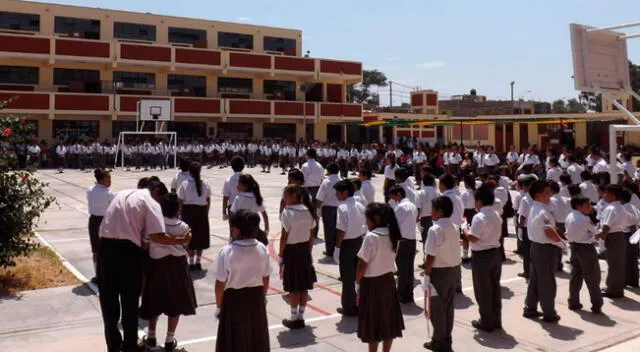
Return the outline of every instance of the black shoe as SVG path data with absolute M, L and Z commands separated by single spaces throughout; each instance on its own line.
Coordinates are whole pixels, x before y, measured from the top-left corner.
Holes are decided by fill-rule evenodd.
M 202 264 L 198 263 L 194 265 L 194 270 L 197 271 L 201 271 L 203 270 L 201 265 Z
M 433 346 L 432 342 L 427 342 L 423 344 L 423 347 L 428 350 L 435 351 L 436 351 L 436 347 L 434 346 Z
M 415 302 L 414 298 L 410 298 L 406 299 L 402 298 L 399 298 L 399 302 L 402 304 L 411 304 L 415 303 Z
M 462 258 L 461 261 L 464 264 L 468 263 L 472 260 L 471 259 L 470 257 L 466 258 Z
M 90 281 L 92 283 L 97 285 L 97 276 L 96 278 L 95 276 L 91 278 Z
M 524 278 L 527 280 L 529 279 L 529 275 L 527 275 L 527 274 L 523 272 L 524 273 L 518 273 L 517 276 Z
M 549 316 L 544 316 L 542 320 L 545 322 L 550 323 L 555 323 L 559 321 L 560 320 L 560 316 L 556 314 L 557 315 Z
M 420 264 L 417 266 L 421 269 L 424 269 L 424 264 Z
M 189 270 L 192 271 L 196 271 L 196 267 L 195 264 L 189 264 Z
M 479 320 L 473 320 L 471 323 L 473 327 L 479 330 L 486 332 L 491 332 L 495 329 L 484 326 Z
M 358 316 L 358 312 L 357 309 L 355 309 L 351 311 L 346 310 L 341 307 L 339 307 L 338 309 L 337 307 L 337 312 L 342 315 L 348 317 L 353 317 Z
M 154 338 L 149 338 L 146 336 L 144 336 L 142 340 L 142 343 L 148 347 L 153 348 L 155 348 L 157 344 L 157 340 L 154 336 Z
M 331 258 L 333 257 L 333 253 L 330 253 L 326 251 L 323 251 L 323 255 L 325 255 L 327 257 L 331 257 Z
M 523 313 L 523 317 L 528 318 L 538 318 L 544 315 L 540 312 L 536 310 L 527 310 L 525 309 Z
M 456 288 L 455 292 L 460 294 L 463 293 L 461 286 L 460 288 Z
M 284 319 L 281 324 L 291 330 L 300 329 L 304 328 L 305 326 L 304 320 L 296 320 Z
M 573 311 L 580 310 L 583 308 L 583 305 L 579 303 L 577 304 L 570 304 L 568 308 Z
M 178 343 L 176 339 L 175 338 L 170 342 L 165 342 L 164 349 L 164 351 L 169 352 L 174 351 L 177 346 Z
M 605 290 L 603 290 L 602 293 L 603 297 L 614 299 L 623 298 L 624 296 L 623 294 L 617 295 L 612 294 L 608 292 Z
M 602 313 L 601 306 L 592 306 L 591 308 L 591 312 L 595 314 L 599 314 Z

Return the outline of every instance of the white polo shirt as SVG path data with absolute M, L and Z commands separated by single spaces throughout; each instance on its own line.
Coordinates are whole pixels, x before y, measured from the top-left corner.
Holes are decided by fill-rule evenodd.
M 490 154 L 485 154 L 484 161 L 485 165 L 488 166 L 495 166 L 499 164 L 500 162 L 500 160 L 498 156 L 494 153 L 488 153 Z
M 212 266 L 213 277 L 218 281 L 225 283 L 225 288 L 238 289 L 263 286 L 263 278 L 271 275 L 272 270 L 269 255 L 266 246 L 255 239 L 246 239 L 244 240 L 235 240 L 221 249 L 215 261 Z
M 564 223 L 569 214 L 573 211 L 570 203 L 571 199 L 567 197 L 563 197 L 559 194 L 554 194 L 551 198 L 548 208 L 554 216 L 556 223 Z
M 432 200 L 437 197 L 437 193 L 435 188 L 431 186 L 423 186 L 419 193 L 418 197 L 420 205 L 420 218 L 426 217 L 430 217 L 432 213 Z
M 582 195 L 590 200 L 591 203 L 597 203 L 599 199 L 599 194 L 598 190 L 594 184 L 590 181 L 585 181 L 581 183 L 580 182 L 579 186 Z
M 223 197 L 227 197 L 230 203 L 232 202 L 238 194 L 239 192 L 237 188 L 239 177 L 243 174 L 240 172 L 234 172 L 232 176 L 228 177 L 225 181 L 222 189 L 222 193 Z
M 412 179 L 408 179 L 404 182 L 399 184 L 397 184 L 405 190 L 406 198 L 415 205 L 419 207 L 419 202 L 417 197 L 417 193 L 415 189 L 414 183 L 410 180 Z
M 356 201 L 354 197 L 349 197 L 338 206 L 337 213 L 336 229 L 343 231 L 345 240 L 360 238 L 365 232 L 366 226 L 365 207 L 363 205 Z
M 447 197 L 451 199 L 453 204 L 453 212 L 449 220 L 458 228 L 462 224 L 462 220 L 464 212 L 464 206 L 461 199 L 456 193 L 455 189 L 450 189 L 445 191 L 444 191 L 442 195 Z
M 519 160 L 519 156 L 517 152 L 513 151 L 512 151 L 508 153 L 506 158 L 508 163 L 513 163 L 518 161 Z
M 475 209 L 475 203 L 474 190 L 469 189 L 465 189 L 465 190 L 460 196 L 460 200 L 462 201 L 464 209 Z M 467 221 L 471 221 L 471 219 L 467 219 Z
M 471 226 L 469 232 L 475 237 L 479 239 L 476 243 L 470 241 L 469 245 L 472 251 L 482 251 L 490 249 L 499 248 L 500 246 L 501 231 L 502 219 L 492 206 L 483 206 L 480 210 L 473 218 L 471 222 Z
M 261 213 L 265 211 L 264 204 L 258 205 L 254 194 L 250 192 L 240 192 L 233 201 L 231 206 L 230 211 L 234 213 L 242 209 L 253 212 L 257 213 Z
M 169 256 L 186 256 L 187 252 L 183 245 L 168 245 L 157 243 L 153 241 L 149 241 L 149 256 L 154 259 L 160 259 Z M 164 217 L 164 221 L 166 229 L 166 234 L 172 237 L 181 237 L 185 232 L 189 230 L 189 226 L 178 218 L 168 218 Z
M 623 205 L 623 209 L 627 212 L 627 219 L 625 229 L 625 233 L 635 232 L 637 226 L 640 222 L 640 211 L 630 202 Z
M 567 238 L 570 242 L 586 244 L 591 244 L 596 242 L 595 236 L 598 232 L 595 224 L 591 220 L 591 218 L 576 210 L 573 210 L 567 217 L 565 221 L 565 233 Z
M 180 171 L 174 177 L 171 182 L 170 188 L 177 190 L 181 186 L 184 181 L 191 178 L 189 171 Z
M 300 204 L 294 205 L 286 206 L 282 212 L 280 221 L 284 230 L 288 233 L 287 244 L 294 244 L 308 242 L 310 237 L 310 231 L 316 226 L 316 222 L 305 205 Z
M 534 200 L 532 203 L 531 209 L 527 218 L 527 222 L 528 236 L 531 241 L 540 244 L 555 244 L 546 235 L 544 231 L 548 228 L 556 229 L 555 219 L 548 207 L 548 206 L 540 202 Z
M 604 173 L 608 172 L 608 165 L 606 161 L 604 159 L 600 158 L 594 165 L 592 171 L 595 174 L 600 173 Z
M 384 227 L 385 228 L 376 228 L 368 232 L 364 237 L 362 245 L 357 255 L 361 259 L 367 263 L 364 275 L 366 277 L 377 277 L 395 271 L 395 254 L 390 237 L 388 228 Z
M 529 216 L 533 201 L 528 192 L 523 192 L 523 194 L 520 200 L 519 205 L 517 212 L 520 216 L 524 216 L 526 218 L 530 217 Z
M 111 202 L 116 194 L 112 190 L 105 186 L 100 184 L 93 184 L 86 192 L 88 204 L 88 211 L 90 215 L 99 216 L 104 216 Z
M 314 159 L 310 159 L 304 163 L 301 168 L 301 172 L 303 173 L 305 182 L 303 187 L 319 187 L 323 180 L 325 171 L 321 164 Z
M 208 204 L 208 200 L 211 196 L 211 188 L 206 182 L 202 181 L 201 186 L 201 194 L 197 195 L 196 182 L 194 179 L 188 179 L 181 184 L 177 191 L 178 198 L 183 201 L 184 205 L 193 205 L 204 206 Z
M 428 235 L 424 245 L 424 250 L 427 255 L 434 256 L 433 268 L 444 268 L 455 267 L 461 264 L 460 235 L 458 228 L 452 223 L 450 218 L 441 218 L 434 222 L 428 232 Z
M 392 180 L 395 180 L 395 171 L 399 168 L 397 164 L 395 166 L 391 167 L 391 165 L 386 165 L 384 169 L 384 178 Z
M 340 176 L 336 174 L 333 175 L 329 175 L 328 178 L 323 181 L 320 187 L 316 196 L 316 200 L 323 202 L 322 206 L 328 206 L 337 207 L 340 203 L 336 196 L 336 192 L 333 186 L 341 180 Z
M 373 185 L 371 181 L 370 180 L 366 180 L 361 183 L 361 192 L 365 199 L 368 205 L 369 204 L 375 202 L 375 190 Z
M 394 211 L 400 230 L 401 234 L 404 239 L 412 240 L 416 240 L 416 230 L 418 210 L 416 206 L 408 198 L 404 198 L 399 202 L 398 202 L 394 209 Z
M 563 172 L 561 168 L 556 166 L 547 170 L 546 177 L 547 180 L 551 180 L 559 183 L 560 181 L 560 176 L 561 176 Z

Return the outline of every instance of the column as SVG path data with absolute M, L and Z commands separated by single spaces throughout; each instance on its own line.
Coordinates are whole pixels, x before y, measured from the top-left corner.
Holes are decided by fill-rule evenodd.
M 495 145 L 496 141 L 496 125 L 494 124 L 489 124 L 488 127 L 488 144 L 494 146 L 494 148 L 498 148 L 498 146 Z M 501 148 L 503 147 L 501 146 L 499 147 Z
M 536 124 L 529 124 L 528 129 L 528 140 L 529 144 L 535 144 L 539 146 L 538 133 L 538 125 Z
M 48 117 L 44 115 L 37 119 L 38 123 L 38 140 L 44 140 L 52 142 L 56 141 L 52 138 L 52 128 L 53 120 L 49 119 Z
M 261 121 L 257 121 L 259 122 L 252 122 L 253 128 L 253 138 L 260 139 L 264 138 L 263 137 L 263 124 L 265 124 Z
M 327 140 L 327 123 L 324 121 L 317 121 L 314 125 L 314 135 L 315 139 L 321 142 L 326 142 Z
M 99 139 L 102 140 L 106 140 L 104 139 L 110 140 L 113 138 L 112 133 L 113 122 L 110 115 L 107 117 L 103 117 L 99 119 Z
M 301 139 L 306 139 L 305 132 L 305 124 L 302 122 L 304 121 L 296 121 L 295 126 L 296 124 L 296 141 L 300 140 Z
M 513 142 L 517 152 L 520 153 L 520 144 L 521 146 L 520 139 L 520 124 L 518 123 L 513 123 L 513 131 L 514 137 Z M 509 147 L 508 145 L 507 148 Z
M 588 122 L 584 121 L 582 122 L 578 122 L 574 124 L 575 134 L 575 147 L 585 147 L 588 145 L 587 140 L 587 123 Z M 636 134 L 635 133 L 631 133 L 628 135 L 632 136 Z
M 263 79 L 254 77 L 252 80 L 253 84 L 253 99 L 264 99 L 263 80 Z

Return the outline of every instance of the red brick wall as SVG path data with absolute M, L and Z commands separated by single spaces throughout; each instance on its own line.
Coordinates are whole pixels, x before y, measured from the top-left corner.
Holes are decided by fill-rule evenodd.
M 259 55 L 244 53 L 230 53 L 230 66 L 237 67 L 255 68 L 264 69 L 271 69 L 271 57 L 264 55 Z
M 340 61 L 330 60 L 321 60 L 320 64 L 321 72 L 325 73 L 329 73 L 338 74 L 343 73 L 349 75 L 360 75 L 362 72 L 362 63 L 357 63 Z
M 109 43 L 86 40 L 87 41 L 81 40 L 56 39 L 55 52 L 58 55 L 78 56 L 91 57 L 109 58 L 110 54 L 110 47 Z
M 180 48 L 176 48 L 176 62 L 182 63 L 197 64 L 219 66 L 221 63 L 221 55 L 219 51 L 201 50 Z
M 13 98 L 13 100 L 4 108 L 9 109 L 27 109 L 38 110 L 42 109 L 45 110 L 49 109 L 49 94 L 26 94 L 18 93 L 14 94 L 4 93 L 0 93 L 0 101 L 6 101 Z
M 109 111 L 109 96 L 70 94 L 56 94 L 55 99 L 55 109 L 60 110 L 80 110 L 103 111 Z
M 435 94 L 427 94 L 427 99 L 426 97 L 427 103 L 426 105 L 430 106 L 434 106 L 437 105 L 437 95 Z
M 215 114 L 220 113 L 220 99 L 198 99 L 174 98 L 175 106 L 174 108 L 175 112 L 200 113 L 211 113 Z
M 297 58 L 280 56 L 275 56 L 275 69 L 283 70 L 296 71 L 310 72 L 314 72 L 315 69 L 314 60 L 312 59 Z
M 229 104 L 230 113 L 235 114 L 240 114 L 263 115 L 270 115 L 270 102 L 260 101 L 252 101 L 248 100 L 244 101 L 239 100 L 233 101 L 232 99 Z
M 38 54 L 50 54 L 50 49 L 49 38 L 39 38 L 20 35 L 0 35 L 0 51 L 11 52 L 16 52 Z
M 148 61 L 171 62 L 171 48 L 148 45 L 124 44 L 124 42 L 121 46 L 121 50 L 120 54 L 123 59 L 143 60 Z

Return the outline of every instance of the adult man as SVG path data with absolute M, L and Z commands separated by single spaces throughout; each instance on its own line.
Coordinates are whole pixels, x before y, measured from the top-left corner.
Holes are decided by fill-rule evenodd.
M 56 148 L 56 160 L 58 167 L 58 173 L 63 173 L 63 170 L 66 165 L 66 155 L 68 152 L 68 150 L 66 146 L 64 141 L 61 141 Z
M 94 267 L 97 275 L 97 264 L 100 240 L 99 235 L 99 229 L 107 209 L 110 203 L 115 196 L 115 193 L 109 189 L 111 182 L 111 177 L 109 172 L 103 169 L 98 168 L 93 171 L 96 183 L 88 189 L 86 193 L 88 204 L 88 210 L 90 215 L 88 225 L 91 248 Z M 96 276 L 90 280 L 96 284 Z
M 301 170 L 304 176 L 304 186 L 309 192 L 312 197 L 313 204 L 316 202 L 316 196 L 318 192 L 320 186 L 324 177 L 324 169 L 320 163 L 316 161 L 317 154 L 315 149 L 309 149 L 306 154 L 307 161 L 302 165 Z
M 318 206 L 321 210 L 325 243 L 325 250 L 324 254 L 329 257 L 334 256 L 334 249 L 336 245 L 336 232 L 337 210 L 340 202 L 333 190 L 335 185 L 341 180 L 339 173 L 339 168 L 336 163 L 332 163 L 327 166 L 328 178 L 323 181 L 317 194 L 317 200 Z M 307 180 L 305 176 L 305 182 Z
M 146 189 L 126 190 L 118 193 L 107 209 L 100 230 L 100 251 L 98 259 L 98 276 L 99 296 L 102 313 L 108 352 L 122 352 L 144 351 L 146 347 L 137 345 L 139 298 L 142 285 L 142 274 L 143 256 L 142 245 L 144 237 L 161 244 L 174 245 L 184 245 L 190 241 L 190 232 L 178 237 L 166 236 L 162 212 L 158 202 L 168 193 L 166 187 L 160 181 L 151 181 Z M 121 310 L 124 340 L 118 328 Z

